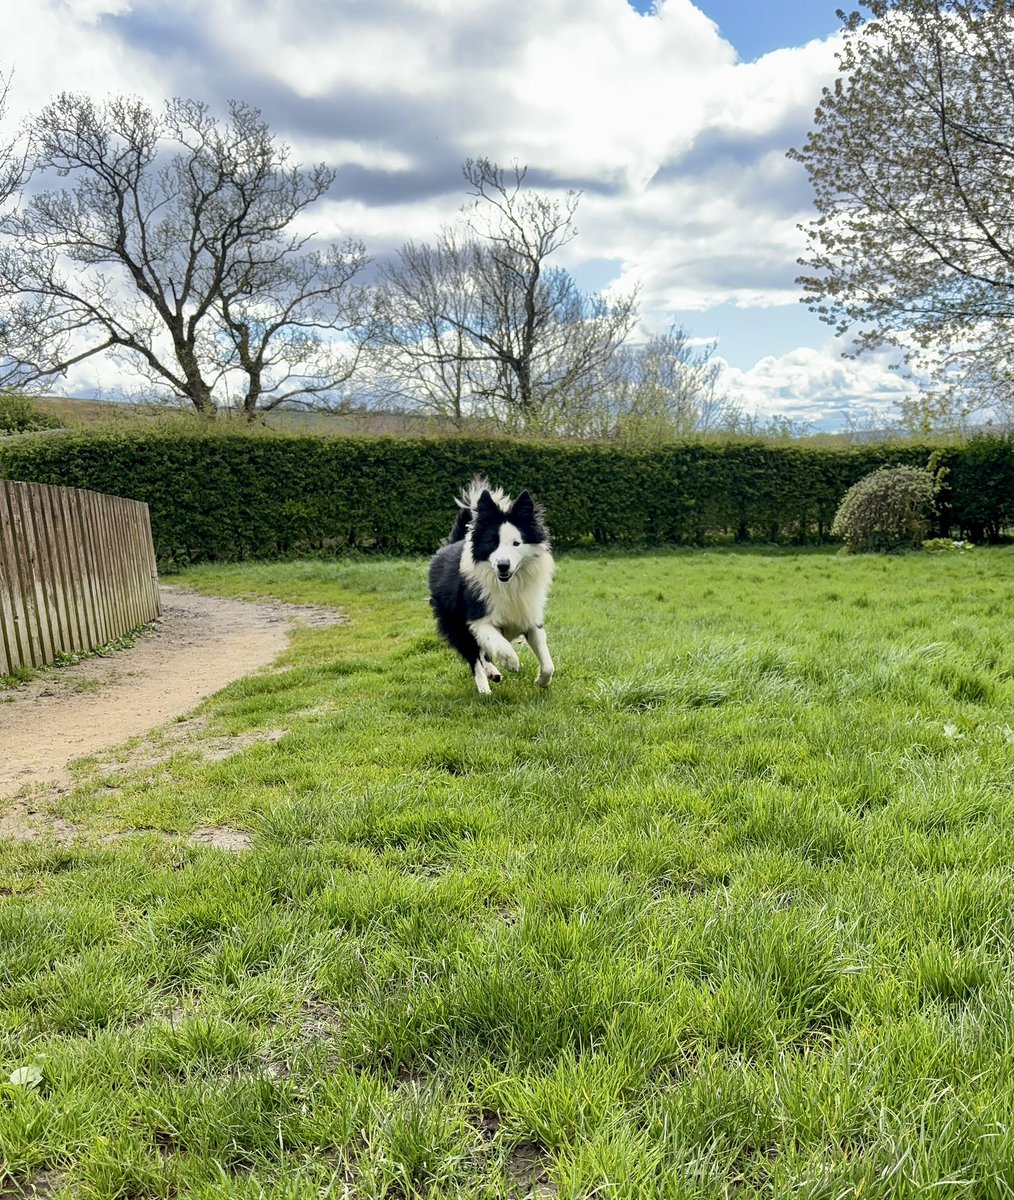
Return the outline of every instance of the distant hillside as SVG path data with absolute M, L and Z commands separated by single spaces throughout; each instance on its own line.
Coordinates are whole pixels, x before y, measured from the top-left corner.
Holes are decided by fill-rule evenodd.
M 460 426 L 434 416 L 406 412 L 361 410 L 343 412 L 276 410 L 258 418 L 259 424 L 285 432 L 336 435 L 450 436 L 454 434 L 485 437 L 503 436 L 503 431 L 480 420 L 467 421 Z M 108 425 L 123 422 L 189 420 L 199 419 L 188 407 L 81 397 L 43 396 L 35 399 L 41 409 L 51 413 L 70 426 Z M 837 432 L 812 432 L 765 429 L 718 430 L 697 435 L 689 440 L 779 443 L 791 442 L 811 446 L 859 446 L 891 441 L 907 442 L 913 439 L 898 427 L 886 427 L 879 429 L 854 429 Z M 920 434 L 917 440 L 922 444 L 953 444 L 976 432 L 987 433 L 1005 432 L 984 426 L 966 434 Z M 246 425 L 242 417 L 222 412 L 219 422 Z
M 453 432 L 453 426 L 424 414 L 360 411 L 333 413 L 322 411 L 275 410 L 258 419 L 260 423 L 283 431 L 330 434 L 391 435 L 417 436 L 428 433 Z M 44 396 L 36 398 L 39 407 L 72 426 L 172 419 L 177 416 L 186 420 L 195 416 L 187 408 L 136 402 L 109 400 L 81 397 Z M 224 413 L 218 418 L 224 422 L 244 423 L 242 418 Z

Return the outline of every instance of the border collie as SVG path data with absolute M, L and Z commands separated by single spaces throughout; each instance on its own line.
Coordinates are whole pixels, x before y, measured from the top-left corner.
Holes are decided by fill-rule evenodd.
M 520 670 L 520 661 L 512 642 L 523 635 L 538 660 L 537 685 L 547 688 L 555 673 L 543 626 L 544 610 L 554 567 L 542 511 L 526 490 L 513 500 L 483 477 L 475 477 L 457 501 L 459 512 L 446 543 L 433 555 L 429 570 L 430 601 L 441 635 L 469 664 L 479 693 L 490 694 L 490 683 L 502 680 L 496 661 L 512 671 Z

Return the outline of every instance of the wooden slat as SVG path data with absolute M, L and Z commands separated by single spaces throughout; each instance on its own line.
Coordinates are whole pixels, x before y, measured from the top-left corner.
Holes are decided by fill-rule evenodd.
M 30 655 L 30 665 L 38 667 L 51 659 L 46 655 L 49 649 L 46 628 L 47 623 L 38 582 L 39 567 L 37 549 L 28 511 L 27 487 L 14 490 L 12 510 L 15 550 L 18 559 L 25 615 L 26 633 Z
M 13 501 L 13 487 L 0 479 L 0 625 L 2 629 L 0 636 L 5 653 L 4 673 L 9 674 L 23 667 L 31 665 L 31 653 L 27 641 L 27 627 L 23 601 L 23 587 L 18 562 L 18 553 L 14 542 Z
M 122 532 L 122 554 L 123 588 L 126 601 L 127 618 L 131 629 L 137 628 L 144 624 L 143 610 L 140 601 L 138 573 L 141 560 L 133 538 L 133 514 L 128 500 L 118 499 L 118 516 L 120 528 Z
M 81 575 L 77 547 L 77 531 L 72 519 L 72 511 L 69 501 L 69 489 L 53 487 L 51 493 L 56 520 L 57 535 L 60 547 L 60 557 L 65 583 L 65 597 L 68 609 L 68 619 L 72 648 L 77 653 L 90 647 L 84 610 L 83 595 L 83 581 Z
M 93 595 L 97 627 L 97 645 L 103 645 L 111 640 L 111 627 L 109 583 L 102 553 L 104 533 L 100 525 L 96 494 L 89 491 L 82 491 L 82 536 L 89 573 L 93 581 Z
M 147 572 L 146 609 L 150 614 L 150 619 L 153 620 L 162 614 L 158 582 L 157 563 L 150 520 L 150 512 L 147 504 L 136 502 L 137 506 L 138 531 L 146 559 Z
M 29 508 L 36 546 L 39 568 L 37 572 L 37 583 L 41 607 L 45 614 L 50 651 L 54 659 L 69 649 L 65 601 L 63 593 L 63 583 L 59 575 L 57 538 L 45 484 L 32 484 L 29 488 Z
M 68 521 L 72 543 L 69 547 L 75 562 L 74 574 L 80 597 L 80 618 L 86 641 L 85 648 L 92 648 L 99 644 L 94 592 L 94 582 L 90 573 L 85 547 L 86 538 L 83 524 L 81 492 L 76 489 L 64 489 L 64 503 L 68 512 Z
M 40 667 L 62 653 L 93 649 L 154 620 L 161 613 L 149 510 L 143 503 L 82 490 L 0 479 L 0 674 L 9 674 L 22 667 Z
M 121 500 L 121 521 L 124 533 L 125 568 L 127 573 L 125 581 L 132 629 L 147 623 L 142 594 L 143 577 L 142 572 L 146 561 L 137 534 L 137 521 L 135 508 L 129 500 Z
M 52 575 L 60 636 L 60 650 L 64 653 L 71 653 L 77 648 L 73 620 L 73 612 L 71 600 L 71 587 L 66 560 L 66 532 L 63 526 L 58 489 L 48 485 L 40 485 L 41 499 L 49 549 L 49 558 Z

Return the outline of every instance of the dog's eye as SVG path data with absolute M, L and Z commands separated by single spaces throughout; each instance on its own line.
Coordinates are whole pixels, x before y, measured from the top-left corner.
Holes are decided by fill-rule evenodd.
M 518 547 L 520 544 L 520 542 L 516 540 L 512 543 L 514 547 Z

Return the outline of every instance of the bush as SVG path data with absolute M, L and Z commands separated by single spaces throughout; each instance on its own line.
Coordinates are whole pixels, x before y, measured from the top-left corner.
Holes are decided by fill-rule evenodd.
M 928 470 L 906 466 L 882 467 L 868 475 L 848 489 L 837 511 L 831 530 L 832 537 L 841 538 L 851 552 L 890 552 L 920 547 L 929 531 L 936 488 L 935 476 Z
M 14 394 L 0 394 L 0 436 L 5 435 L 37 431 L 62 427 L 62 422 L 54 416 L 43 411 L 27 397 Z

